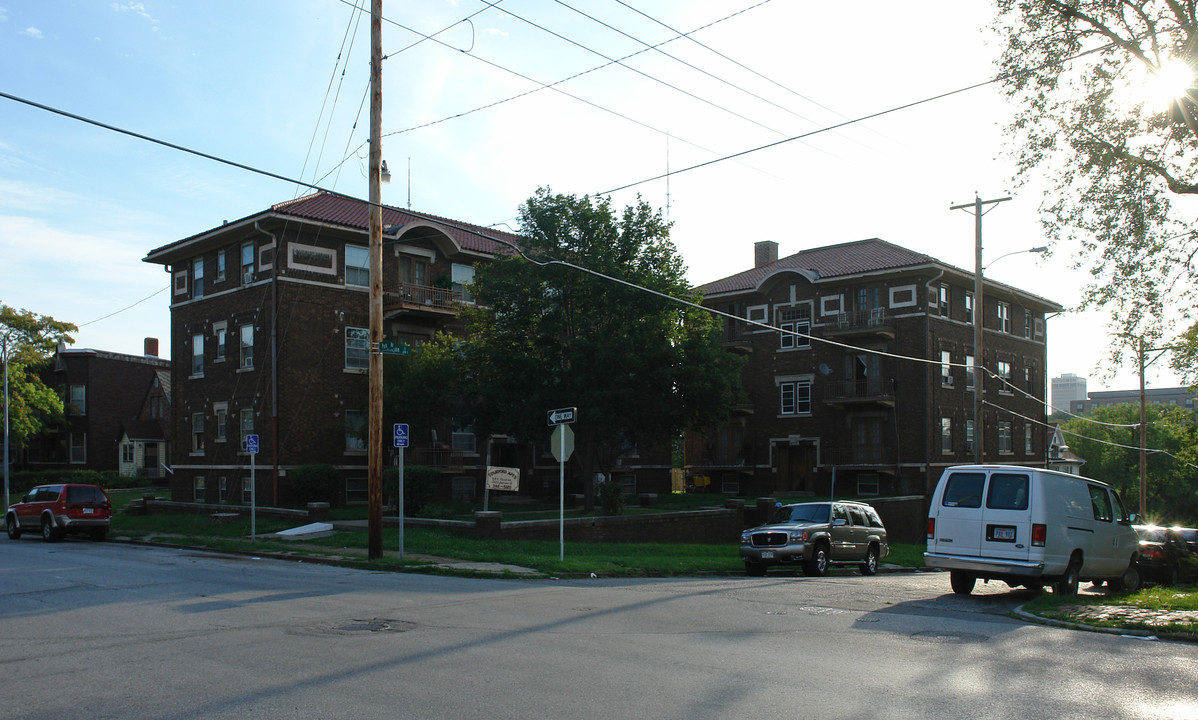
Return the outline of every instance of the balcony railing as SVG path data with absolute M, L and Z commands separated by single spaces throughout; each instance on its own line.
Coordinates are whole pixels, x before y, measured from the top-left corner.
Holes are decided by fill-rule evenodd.
M 406 283 L 400 283 L 396 292 L 384 292 L 384 304 L 387 309 L 422 309 L 446 312 L 456 312 L 463 299 L 462 292 L 452 289 Z
M 885 335 L 893 338 L 894 332 L 891 322 L 891 318 L 886 315 L 885 308 L 878 307 L 867 310 L 841 313 L 837 315 L 835 323 L 828 329 L 835 334 L 857 334 L 861 333 Z
M 829 393 L 827 402 L 831 404 L 863 404 L 874 403 L 890 406 L 894 404 L 894 397 L 888 388 L 889 383 L 883 383 L 882 378 L 869 378 L 832 382 L 828 384 Z

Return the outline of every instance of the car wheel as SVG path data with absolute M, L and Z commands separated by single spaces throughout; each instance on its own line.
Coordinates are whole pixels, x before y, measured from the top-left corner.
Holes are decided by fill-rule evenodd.
M 825 545 L 818 545 L 813 552 L 812 558 L 804 564 L 804 571 L 807 576 L 822 576 L 826 575 L 828 564 L 828 551 Z
M 61 538 L 61 534 L 53 525 L 51 521 L 43 518 L 41 526 L 41 533 L 43 541 L 48 542 L 56 542 Z
M 15 517 L 10 515 L 6 517 L 6 529 L 7 535 L 10 539 L 15 540 L 19 539 L 21 535 L 21 530 L 15 521 Z
M 1117 592 L 1134 592 L 1140 588 L 1141 582 L 1141 577 L 1137 567 L 1133 561 L 1119 578 L 1109 582 L 1110 588 Z
M 864 561 L 860 566 L 861 575 L 870 576 L 877 574 L 878 560 L 878 548 L 874 545 L 870 545 L 867 551 L 867 555 Z
M 1067 596 L 1072 596 L 1077 594 L 1079 581 L 1079 565 L 1075 560 L 1071 559 L 1067 567 L 1063 576 L 1053 584 L 1053 591 L 1054 595 Z
M 954 593 L 962 595 L 970 595 L 976 581 L 975 577 L 966 573 L 955 571 L 950 571 L 950 584 Z

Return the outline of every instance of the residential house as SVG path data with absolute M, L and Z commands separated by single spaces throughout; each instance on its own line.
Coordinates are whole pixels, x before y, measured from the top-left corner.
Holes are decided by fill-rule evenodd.
M 171 488 L 174 499 L 217 502 L 246 496 L 252 466 L 243 441 L 249 433 L 260 436 L 255 478 L 260 503 L 290 502 L 287 471 L 300 465 L 329 464 L 341 470 L 343 501 L 367 500 L 367 374 L 370 354 L 369 313 L 368 204 L 357 200 L 320 191 L 152 250 L 144 261 L 165 266 L 172 279 L 172 355 L 176 360 L 172 382 Z M 459 309 L 474 302 L 469 290 L 476 264 L 488 262 L 520 241 L 517 235 L 388 207 L 383 208 L 383 333 L 386 344 L 399 349 L 417 347 L 439 331 L 459 329 Z M 521 492 L 556 492 L 557 467 L 545 438 L 520 440 L 491 436 L 484 427 L 459 426 L 449 417 L 427 437 L 410 437 L 404 463 L 438 467 L 443 473 L 442 493 L 462 497 L 481 495 L 486 464 L 521 468 Z M 662 474 L 668 488 L 668 460 Z M 390 426 L 380 431 L 390 439 Z
M 23 469 L 83 469 L 114 472 L 121 470 L 122 438 L 125 423 L 138 418 L 146 400 L 146 389 L 161 373 L 169 373 L 171 362 L 157 357 L 157 339 L 146 338 L 145 355 L 139 356 L 89 349 L 60 346 L 51 363 L 42 374 L 42 381 L 61 395 L 65 408 L 65 423 L 51 426 L 31 441 L 16 466 Z
M 978 365 L 985 367 L 983 461 L 1042 466 L 1045 461 L 1046 326 L 1045 314 L 1061 311 L 1061 305 L 1013 287 L 986 280 L 983 308 L 974 308 L 974 274 L 877 238 L 805 250 L 779 260 L 776 242 L 757 242 L 754 267 L 700 287 L 706 306 L 725 314 L 724 343 L 730 351 L 747 355 L 741 379 L 749 400 L 725 426 L 688 434 L 684 456 L 691 484 L 744 494 L 829 495 L 929 494 L 946 466 L 974 461 L 974 391 Z M 974 320 L 984 322 L 984 358 L 975 357 Z
M 171 470 L 167 464 L 170 435 L 170 369 L 158 369 L 148 384 L 141 410 L 137 417 L 125 422 L 120 444 L 120 475 L 132 477 L 143 477 L 161 484 Z

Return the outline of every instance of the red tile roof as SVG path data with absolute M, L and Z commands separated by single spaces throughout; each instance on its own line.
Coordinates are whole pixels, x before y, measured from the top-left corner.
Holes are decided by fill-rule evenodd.
M 509 247 L 488 238 L 498 238 L 519 244 L 522 237 L 510 233 L 430 215 L 411 212 L 384 205 L 382 216 L 383 228 L 391 228 L 415 222 L 429 222 L 442 228 L 463 250 L 494 254 L 502 254 L 510 251 Z M 318 191 L 316 193 L 274 205 L 270 210 L 276 214 L 335 224 L 367 231 L 369 219 L 369 204 L 357 199 Z
M 704 285 L 699 289 L 706 295 L 746 291 L 754 289 L 765 278 L 781 270 L 803 270 L 815 272 L 819 278 L 828 278 L 932 264 L 944 264 L 929 256 L 877 239 L 870 239 L 841 244 L 809 249 L 764 265 Z

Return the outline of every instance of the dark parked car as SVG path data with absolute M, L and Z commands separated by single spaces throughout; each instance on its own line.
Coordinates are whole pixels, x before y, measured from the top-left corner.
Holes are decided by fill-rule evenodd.
M 779 506 L 767 524 L 747 530 L 741 534 L 740 555 L 750 576 L 762 576 L 770 566 L 778 564 L 801 564 L 806 575 L 823 576 L 830 564 L 858 564 L 863 575 L 876 574 L 878 562 L 889 553 L 886 531 L 874 508 L 864 503 L 843 501 L 839 502 L 814 502 Z
M 1138 566 L 1142 578 L 1164 585 L 1174 585 L 1180 582 L 1189 584 L 1198 581 L 1198 555 L 1190 550 L 1178 529 L 1154 526 L 1136 525 L 1135 529 L 1140 538 L 1140 550 Z
M 105 539 L 109 526 L 111 511 L 111 504 L 104 490 L 97 486 L 80 484 L 41 485 L 34 488 L 18 502 L 8 508 L 6 514 L 6 528 L 9 539 L 18 539 L 23 532 L 38 532 L 46 542 L 59 541 L 64 535 L 84 533 L 99 541 Z
M 1198 553 L 1198 529 L 1190 528 L 1174 528 L 1181 534 L 1191 552 Z

